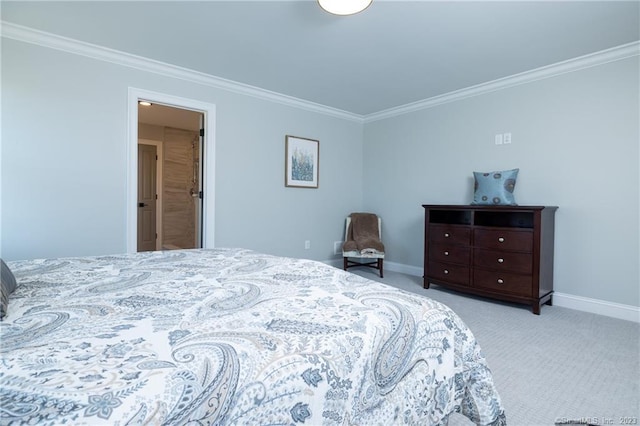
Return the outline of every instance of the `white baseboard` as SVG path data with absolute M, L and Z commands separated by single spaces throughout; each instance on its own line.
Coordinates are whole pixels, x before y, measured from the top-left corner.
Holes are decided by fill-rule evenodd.
M 406 275 L 422 277 L 423 275 L 423 269 L 419 267 L 411 266 L 394 262 L 384 261 L 384 270 L 387 270 L 406 274 Z M 340 269 L 344 268 L 343 267 L 343 258 L 337 259 L 330 259 L 321 262 Z
M 553 293 L 553 305 L 557 306 L 606 316 L 619 319 L 640 323 L 640 307 L 601 300 L 557 292 Z M 385 261 L 384 266 L 385 270 L 421 277 L 423 276 L 423 268 L 393 262 Z M 342 259 L 324 262 L 339 268 L 342 268 Z
M 423 277 L 424 271 L 423 267 L 417 267 L 398 263 L 394 262 L 390 262 L 384 261 L 384 268 L 387 270 L 402 273 L 413 276 Z
M 640 323 L 640 307 L 579 296 L 564 293 L 554 292 L 553 297 L 553 305 L 586 312 L 615 318 Z M 414 276 L 423 276 L 423 268 L 391 262 L 385 262 L 385 269 L 392 271 Z
M 322 261 L 322 263 L 323 263 L 327 264 L 336 268 L 342 269 L 343 265 L 343 259 L 341 258 L 339 259 L 331 259 Z
M 562 293 L 554 292 L 553 297 L 553 305 L 587 312 L 640 323 L 640 308 L 635 306 L 622 304 L 596 299 Z

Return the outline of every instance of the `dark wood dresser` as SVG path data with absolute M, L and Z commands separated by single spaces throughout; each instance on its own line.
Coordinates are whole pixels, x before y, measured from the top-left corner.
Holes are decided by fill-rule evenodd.
M 486 206 L 464 205 L 423 205 L 425 210 L 424 287 L 428 289 L 431 283 L 469 293 L 514 302 L 530 304 L 534 314 L 540 314 L 541 304 L 552 305 L 554 246 L 554 228 L 555 206 Z

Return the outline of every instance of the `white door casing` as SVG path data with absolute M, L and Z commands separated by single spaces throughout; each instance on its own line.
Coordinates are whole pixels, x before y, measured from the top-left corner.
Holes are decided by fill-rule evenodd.
M 142 99 L 169 106 L 197 111 L 204 115 L 205 127 L 205 134 L 203 140 L 202 178 L 201 183 L 204 190 L 202 213 L 202 248 L 214 248 L 215 197 L 215 105 L 209 103 L 136 88 L 129 87 L 128 94 L 128 137 L 127 148 L 128 158 L 126 215 L 127 219 L 126 232 L 127 253 L 133 253 L 137 251 L 137 203 L 138 177 L 137 173 L 138 161 L 138 101 Z

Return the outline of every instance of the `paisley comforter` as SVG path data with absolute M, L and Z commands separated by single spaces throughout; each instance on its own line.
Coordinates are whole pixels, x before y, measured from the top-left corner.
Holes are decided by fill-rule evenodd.
M 505 424 L 504 413 L 489 370 L 473 335 L 452 310 L 431 299 L 401 291 L 315 261 L 277 257 L 241 249 L 217 249 L 138 253 L 125 255 L 9 262 L 19 284 L 10 298 L 7 316 L 0 324 L 0 424 L 140 425 L 145 424 L 341 425 L 446 424 L 452 412 L 461 412 L 477 424 Z

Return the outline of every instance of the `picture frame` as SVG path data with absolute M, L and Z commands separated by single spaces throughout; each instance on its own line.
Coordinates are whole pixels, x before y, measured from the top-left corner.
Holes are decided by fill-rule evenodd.
M 299 188 L 318 188 L 319 176 L 319 140 L 317 140 L 289 135 L 285 136 L 285 186 Z

